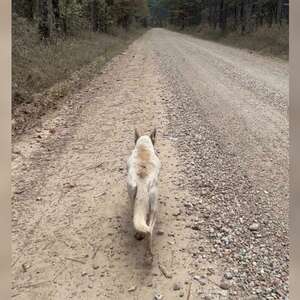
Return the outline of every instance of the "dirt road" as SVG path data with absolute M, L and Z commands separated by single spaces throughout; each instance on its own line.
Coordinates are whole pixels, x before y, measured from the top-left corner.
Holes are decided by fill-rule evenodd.
M 13 299 L 189 299 L 286 299 L 288 292 L 288 141 L 288 63 L 161 29 L 152 29 L 136 41 L 123 53 L 108 63 L 101 75 L 93 80 L 88 87 L 65 100 L 64 105 L 56 111 L 44 116 L 40 124 L 16 140 L 13 145 L 12 259 Z M 149 132 L 156 125 L 158 132 L 157 148 L 162 162 L 160 189 L 160 208 L 154 241 L 155 259 L 151 267 L 144 258 L 144 242 L 138 242 L 133 238 L 132 218 L 126 190 L 126 160 L 133 147 L 133 130 L 135 126 Z

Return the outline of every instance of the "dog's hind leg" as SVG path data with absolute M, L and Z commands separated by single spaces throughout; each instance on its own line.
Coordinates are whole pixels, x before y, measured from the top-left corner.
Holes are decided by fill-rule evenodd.
M 136 185 L 132 185 L 132 183 L 130 182 L 128 182 L 127 185 L 128 194 L 130 199 L 133 204 L 136 198 L 137 192 L 137 187 Z
M 156 221 L 156 212 L 153 212 L 151 216 L 151 220 L 149 240 L 149 250 L 151 255 L 153 256 L 153 231 L 154 225 Z
M 158 194 L 157 189 L 156 187 L 152 187 L 149 194 L 149 201 L 150 205 L 149 210 L 150 208 L 149 217 L 149 225 L 150 229 L 149 242 L 149 250 L 151 255 L 153 256 L 153 244 L 152 246 L 153 238 L 153 231 L 156 220 L 157 206 L 158 198 Z

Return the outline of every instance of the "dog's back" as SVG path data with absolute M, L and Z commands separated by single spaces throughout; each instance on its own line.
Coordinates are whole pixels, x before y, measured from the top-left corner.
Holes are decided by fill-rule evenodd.
M 151 139 L 147 136 L 141 136 L 137 141 L 136 146 L 133 152 L 133 157 L 134 167 L 133 171 L 136 172 L 136 176 L 137 180 L 141 182 L 145 181 L 149 183 L 157 178 L 160 167 L 160 163 L 158 158 L 155 152 Z

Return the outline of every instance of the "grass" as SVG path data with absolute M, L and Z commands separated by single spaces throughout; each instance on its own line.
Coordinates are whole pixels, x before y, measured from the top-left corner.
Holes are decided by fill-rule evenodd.
M 74 91 L 85 86 L 95 76 L 100 73 L 105 63 L 113 57 L 123 51 L 132 41 L 146 31 L 138 27 L 133 27 L 128 31 L 121 30 L 116 28 L 112 30 L 110 34 L 87 32 L 81 32 L 74 36 L 65 39 L 57 37 L 46 43 L 40 41 L 36 27 L 25 19 L 13 17 L 13 33 L 12 37 L 13 43 L 12 54 L 12 122 L 13 136 L 18 136 L 28 128 L 34 125 L 38 119 L 48 111 L 57 108 L 59 104 L 63 103 L 62 99 Z
M 116 34 L 110 34 L 87 32 L 81 32 L 74 36 L 66 39 L 60 38 L 54 39 L 47 43 L 40 41 L 35 27 L 26 20 L 21 18 L 13 18 L 13 42 L 12 57 L 13 63 L 12 70 L 13 84 L 12 89 L 13 95 L 13 106 L 23 103 L 30 103 L 34 94 L 40 93 L 58 83 L 71 77 L 74 72 L 78 71 L 90 64 L 94 64 L 80 74 L 78 79 L 86 79 L 93 76 L 100 70 L 104 63 L 127 46 L 136 37 L 143 32 L 142 29 L 133 29 L 128 32 L 119 30 Z
M 214 30 L 206 26 L 187 28 L 182 32 L 190 34 L 196 37 L 214 41 L 227 45 L 250 50 L 255 51 L 263 55 L 273 56 L 278 57 L 282 59 L 288 60 L 289 50 L 289 30 L 288 25 L 284 25 L 280 26 L 276 25 L 271 26 L 273 27 L 264 26 L 258 28 L 255 32 L 242 35 L 236 31 L 228 31 L 224 33 L 219 30 Z

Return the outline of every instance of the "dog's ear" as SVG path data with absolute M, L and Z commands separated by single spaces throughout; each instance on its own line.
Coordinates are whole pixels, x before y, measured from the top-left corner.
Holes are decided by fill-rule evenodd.
M 139 139 L 140 135 L 137 129 L 135 127 L 135 145 L 138 139 Z
M 156 136 L 156 129 L 155 127 L 150 136 L 153 146 L 155 144 Z

